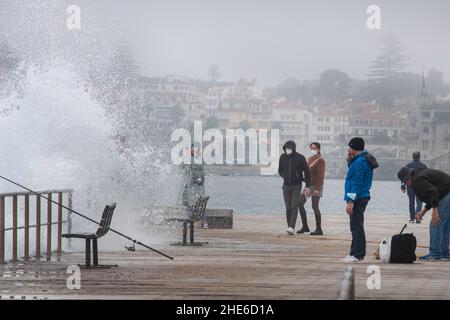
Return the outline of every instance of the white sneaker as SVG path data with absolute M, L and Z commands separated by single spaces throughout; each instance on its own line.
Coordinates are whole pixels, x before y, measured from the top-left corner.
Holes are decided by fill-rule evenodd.
M 345 263 L 356 263 L 361 261 L 364 259 L 359 259 L 353 256 L 347 256 L 344 260 Z
M 204 223 L 203 225 L 203 229 L 208 229 L 208 223 Z
M 290 227 L 289 227 L 286 232 L 290 235 L 294 235 L 294 229 Z

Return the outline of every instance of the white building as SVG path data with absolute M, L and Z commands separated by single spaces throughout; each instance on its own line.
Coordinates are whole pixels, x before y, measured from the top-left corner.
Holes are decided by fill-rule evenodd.
M 272 110 L 272 118 L 273 124 L 272 128 L 280 130 L 280 143 L 282 144 L 288 140 L 292 140 L 296 142 L 298 151 L 304 153 L 311 140 L 311 129 L 313 117 L 312 113 L 302 106 L 296 105 L 292 105 L 282 102 L 274 106 Z
M 330 153 L 339 146 L 336 146 L 336 142 L 341 141 L 346 141 L 351 132 L 349 125 L 349 117 L 342 112 L 328 108 L 321 108 L 323 109 L 314 108 L 313 121 L 311 133 L 311 140 L 319 142 L 322 146 L 323 153 Z

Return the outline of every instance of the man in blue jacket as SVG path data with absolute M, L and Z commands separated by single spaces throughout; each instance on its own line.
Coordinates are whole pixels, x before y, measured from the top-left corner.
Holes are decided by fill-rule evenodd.
M 344 200 L 347 202 L 346 211 L 350 218 L 350 227 L 352 235 L 352 241 L 349 255 L 343 261 L 350 263 L 357 262 L 363 260 L 366 254 L 366 243 L 364 225 L 364 213 L 370 198 L 370 190 L 373 178 L 373 170 L 378 167 L 377 160 L 364 149 L 365 143 L 363 139 L 359 137 L 354 137 L 349 141 L 348 160 L 348 171 L 345 183 L 345 193 Z

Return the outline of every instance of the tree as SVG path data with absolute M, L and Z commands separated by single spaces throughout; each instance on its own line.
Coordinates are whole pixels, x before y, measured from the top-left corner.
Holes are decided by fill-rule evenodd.
M 372 63 L 370 67 L 369 77 L 370 77 L 372 81 L 383 80 L 396 77 L 401 77 L 404 73 L 408 65 L 407 61 L 411 58 L 403 53 L 403 48 L 399 39 L 393 34 L 388 34 L 382 38 L 382 48 L 380 53 L 377 57 Z
M 375 99 L 382 106 L 387 107 L 392 106 L 395 98 L 410 94 L 409 89 L 405 91 L 404 89 L 410 87 L 404 83 L 407 78 L 411 79 L 406 71 L 408 65 L 407 61 L 411 58 L 403 53 L 403 48 L 398 38 L 392 34 L 387 34 L 382 40 L 382 48 L 380 53 L 377 58 L 373 61 L 370 67 L 369 78 L 369 83 L 367 95 L 370 100 Z
M 429 93 L 434 94 L 438 94 L 447 93 L 448 91 L 448 87 L 447 89 L 445 84 L 443 72 L 440 71 L 435 69 L 431 69 L 428 74 L 427 78 L 426 79 L 426 86 Z
M 211 65 L 211 66 L 208 73 L 209 78 L 212 83 L 216 83 L 220 77 L 221 76 L 218 65 L 213 64 L 215 65 Z
M 335 69 L 330 69 L 321 73 L 318 87 L 316 89 L 316 93 L 318 97 L 323 98 L 337 102 L 343 101 L 347 98 L 348 94 L 349 87 L 351 80 L 346 72 Z

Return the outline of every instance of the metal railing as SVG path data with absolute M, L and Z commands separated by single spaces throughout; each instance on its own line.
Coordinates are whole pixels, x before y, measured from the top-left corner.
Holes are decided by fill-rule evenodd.
M 27 262 L 30 258 L 30 229 L 35 229 L 35 255 L 36 259 L 40 259 L 41 255 L 41 236 L 42 228 L 46 228 L 46 248 L 45 255 L 48 261 L 51 261 L 52 249 L 52 226 L 56 225 L 57 230 L 56 249 L 57 254 L 62 254 L 62 225 L 67 223 L 67 229 L 70 234 L 72 226 L 71 219 L 71 212 L 66 209 L 67 213 L 67 219 L 63 221 L 63 215 L 64 195 L 66 195 L 68 208 L 72 208 L 72 201 L 73 190 L 68 189 L 62 190 L 47 190 L 34 193 L 30 192 L 26 192 L 4 193 L 0 194 L 0 264 L 5 264 L 6 232 L 12 232 L 12 262 L 17 262 L 18 258 L 19 238 L 18 239 L 19 230 L 23 230 L 23 259 Z M 5 229 L 6 214 L 6 199 L 11 199 L 12 203 L 12 210 L 7 213 L 11 215 L 12 226 Z M 30 226 L 30 205 L 31 201 L 35 201 L 35 223 Z M 57 219 L 53 222 L 52 198 L 54 194 L 57 198 Z M 42 214 L 41 201 L 47 201 L 47 206 L 46 214 L 47 218 L 45 223 L 42 223 Z M 23 225 L 18 227 L 19 210 L 23 217 Z M 19 200 L 23 200 L 23 211 L 19 209 Z M 45 199 L 35 193 L 41 194 L 49 199 Z
M 337 300 L 355 300 L 355 289 L 354 272 L 354 268 L 349 266 L 345 270 L 338 295 Z

